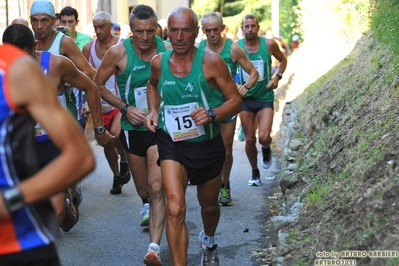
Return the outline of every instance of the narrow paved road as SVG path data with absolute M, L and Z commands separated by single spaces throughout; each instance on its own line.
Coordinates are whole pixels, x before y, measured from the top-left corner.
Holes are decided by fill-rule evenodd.
M 132 181 L 123 187 L 123 193 L 119 195 L 111 195 L 109 191 L 112 184 L 112 174 L 108 166 L 101 147 L 93 144 L 92 148 L 96 156 L 97 166 L 94 172 L 83 181 L 83 189 L 84 199 L 80 208 L 80 219 L 76 226 L 68 233 L 62 233 L 64 237 L 57 243 L 62 265 L 67 266 L 128 266 L 143 265 L 142 260 L 147 250 L 149 242 L 148 228 L 139 226 L 141 201 L 136 192 Z M 263 226 L 269 215 L 269 200 L 267 196 L 272 195 L 272 190 L 277 184 L 277 180 L 267 180 L 266 178 L 275 175 L 278 171 L 277 159 L 273 157 L 273 165 L 269 170 L 260 169 L 262 183 L 260 187 L 251 187 L 247 185 L 251 170 L 244 149 L 244 143 L 235 139 L 234 148 L 234 162 L 231 180 L 233 207 L 221 207 L 221 217 L 217 232 L 217 237 L 220 265 L 225 266 L 240 266 L 261 265 L 250 252 L 264 246 L 267 233 Z M 188 250 L 188 266 L 200 265 L 201 256 L 198 241 L 198 235 L 202 228 L 199 205 L 196 196 L 196 186 L 189 186 L 186 193 L 187 207 L 187 214 L 186 221 L 188 228 L 190 240 Z M 171 265 L 170 253 L 168 248 L 165 233 L 161 243 L 161 253 L 163 265 L 167 266 Z

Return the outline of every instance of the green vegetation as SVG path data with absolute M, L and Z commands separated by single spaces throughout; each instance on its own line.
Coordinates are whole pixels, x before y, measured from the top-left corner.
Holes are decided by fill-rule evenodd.
M 399 55 L 399 44 L 397 36 L 399 29 L 399 10 L 398 8 L 399 4 L 399 0 L 386 0 L 382 1 L 374 0 L 372 1 L 371 16 L 371 28 L 376 37 L 379 41 L 388 45 L 393 50 L 395 54 Z
M 307 145 L 296 154 L 298 167 L 294 172 L 307 181 L 305 185 L 297 184 L 298 192 L 290 188 L 291 198 L 300 198 L 305 205 L 297 222 L 288 228 L 289 240 L 293 247 L 283 263 L 287 265 L 311 265 L 317 250 L 331 251 L 354 250 L 368 251 L 375 250 L 392 250 L 399 251 L 399 164 L 399 93 L 398 62 L 399 44 L 396 36 L 399 29 L 399 1 L 389 0 L 370 1 L 354 0 L 334 0 L 328 1 L 304 0 L 299 3 L 301 12 L 300 23 L 306 40 L 317 40 L 315 36 L 321 38 L 323 30 L 347 40 L 358 40 L 355 48 L 347 57 L 310 85 L 291 105 L 296 118 L 294 136 Z M 368 258 L 356 258 L 358 265 L 399 265 L 399 258 Z
M 241 25 L 242 18 L 248 14 L 253 14 L 258 17 L 261 30 L 265 33 L 267 30 L 271 29 L 271 20 L 272 0 L 266 0 L 262 1 L 254 0 L 194 0 L 191 7 L 195 10 L 200 17 L 205 13 L 211 11 L 218 11 L 223 15 L 225 23 L 232 32 L 236 34 L 237 30 Z M 286 0 L 284 1 L 279 1 L 280 19 L 279 18 L 280 26 L 280 35 L 286 40 L 290 40 L 293 33 L 300 33 L 300 25 L 298 21 L 299 11 L 298 0 Z
M 303 232 L 315 239 L 316 244 L 312 250 L 327 249 L 375 250 L 392 249 L 396 250 L 399 246 L 390 246 L 395 239 L 390 238 L 392 225 L 398 222 L 395 207 L 399 198 L 393 185 L 398 175 L 399 147 L 397 140 L 399 129 L 398 116 L 399 118 L 397 87 L 394 76 L 389 74 L 393 68 L 395 55 L 382 44 L 376 43 L 372 37 L 365 35 L 351 55 L 310 86 L 294 103 L 297 109 L 299 130 L 307 143 L 312 143 L 306 153 L 301 156 L 299 172 L 311 181 L 305 192 L 304 201 L 306 205 L 304 213 L 295 231 L 300 239 Z M 306 226 L 315 222 L 323 225 L 319 227 L 311 228 Z M 305 128 L 316 128 L 310 136 Z M 315 254 L 308 254 L 309 258 Z

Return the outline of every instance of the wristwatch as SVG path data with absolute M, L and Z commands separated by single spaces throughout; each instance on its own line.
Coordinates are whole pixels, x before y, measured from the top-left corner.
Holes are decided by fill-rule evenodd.
M 99 126 L 98 128 L 94 128 L 95 133 L 100 134 L 101 134 L 105 133 L 106 129 L 106 127 L 104 126 Z
M 211 118 L 211 123 L 214 122 L 216 115 L 215 111 L 213 109 L 209 109 L 208 111 L 207 109 L 208 114 Z
M 25 205 L 25 203 L 21 192 L 19 188 L 18 187 L 14 187 L 6 190 L 2 193 L 6 209 L 11 213 L 21 210 Z
M 276 73 L 276 77 L 277 75 L 281 81 L 281 78 L 282 80 L 283 74 L 279 72 L 280 73 Z
M 122 107 L 120 111 L 123 116 L 125 116 L 127 112 L 127 110 L 129 106 L 127 103 L 126 105 Z

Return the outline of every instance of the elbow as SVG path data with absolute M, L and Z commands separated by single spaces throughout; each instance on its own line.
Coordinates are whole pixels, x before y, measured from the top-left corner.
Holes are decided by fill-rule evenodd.
M 237 100 L 236 98 L 236 111 L 237 113 L 241 112 L 242 108 L 242 98 L 240 97 L 239 96 Z

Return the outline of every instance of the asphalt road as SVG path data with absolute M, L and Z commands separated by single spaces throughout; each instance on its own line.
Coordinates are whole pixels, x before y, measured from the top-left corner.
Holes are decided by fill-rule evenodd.
M 119 195 L 111 195 L 109 191 L 112 185 L 112 173 L 102 152 L 102 148 L 93 143 L 92 147 L 96 156 L 97 164 L 96 170 L 83 180 L 83 191 L 84 199 L 80 208 L 80 220 L 70 232 L 62 233 L 63 237 L 58 241 L 57 245 L 62 265 L 67 266 L 104 266 L 143 265 L 142 260 L 147 250 L 149 243 L 148 227 L 140 227 L 139 222 L 142 203 L 136 192 L 133 182 L 131 181 L 123 187 L 123 193 Z M 278 171 L 278 162 L 274 156 L 272 168 L 265 170 L 259 165 L 261 173 L 261 187 L 250 187 L 247 183 L 251 174 L 251 169 L 244 151 L 244 143 L 236 139 L 234 145 L 234 162 L 232 170 L 231 179 L 233 206 L 227 207 L 221 207 L 221 216 L 217 232 L 218 249 L 221 266 L 243 266 L 262 265 L 250 252 L 265 246 L 267 234 L 263 224 L 268 218 L 269 196 L 273 195 L 273 190 L 277 185 L 277 180 L 270 180 L 266 178 L 275 175 Z M 189 186 L 186 193 L 187 209 L 186 222 L 189 233 L 188 266 L 200 265 L 201 256 L 198 241 L 198 234 L 203 228 L 200 215 L 200 210 L 196 195 L 196 186 Z M 165 232 L 161 242 L 161 257 L 163 265 L 167 266 L 172 265 Z

